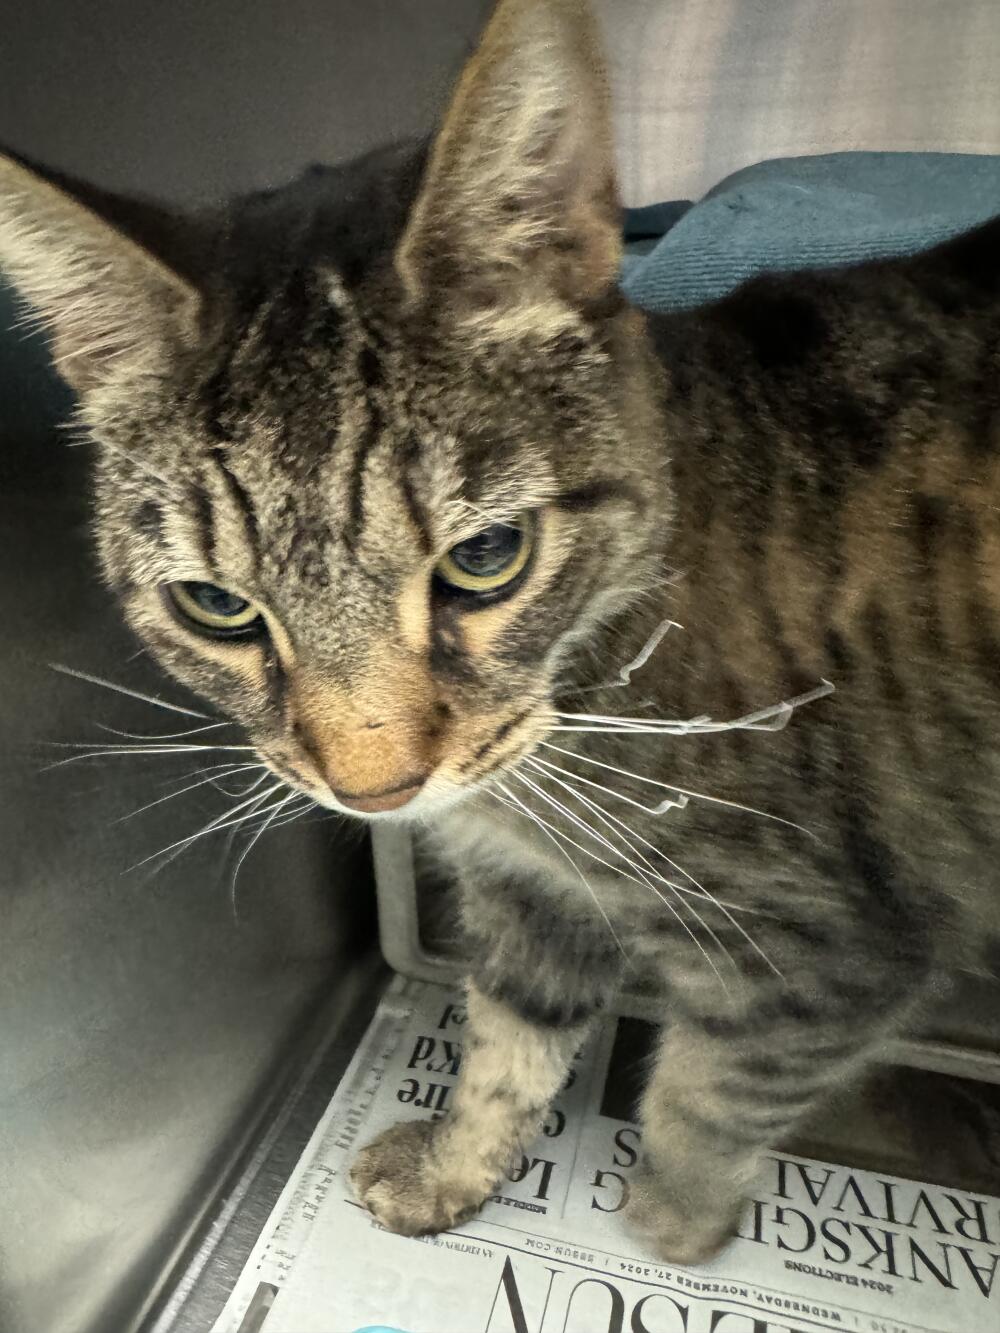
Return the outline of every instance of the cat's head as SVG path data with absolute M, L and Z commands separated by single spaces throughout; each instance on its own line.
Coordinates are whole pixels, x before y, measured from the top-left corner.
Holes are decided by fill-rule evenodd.
M 180 221 L 0 158 L 0 264 L 49 333 L 57 366 L 78 393 L 80 418 L 96 445 L 96 529 L 102 565 L 131 625 L 164 666 L 241 724 L 272 768 L 324 804 L 366 812 L 426 813 L 522 755 L 545 733 L 553 694 L 576 649 L 653 581 L 663 521 L 650 368 L 639 319 L 618 297 L 619 234 L 606 89 L 590 20 L 574 0 L 504 0 L 459 85 L 450 111 L 431 149 L 389 151 L 333 171 L 314 171 L 288 188 L 244 199 L 216 217 Z

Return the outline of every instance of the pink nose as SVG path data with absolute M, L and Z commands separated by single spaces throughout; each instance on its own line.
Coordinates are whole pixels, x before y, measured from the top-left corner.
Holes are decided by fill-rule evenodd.
M 350 793 L 333 788 L 333 792 L 339 802 L 348 808 L 365 813 L 385 812 L 397 809 L 409 803 L 423 789 L 425 778 L 414 781 L 411 777 L 403 784 L 380 792 Z

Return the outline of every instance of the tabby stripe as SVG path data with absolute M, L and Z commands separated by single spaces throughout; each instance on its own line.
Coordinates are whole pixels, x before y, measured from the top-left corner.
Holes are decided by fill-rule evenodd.
M 530 715 L 535 705 L 530 705 L 505 721 L 492 736 L 481 744 L 470 758 L 461 765 L 458 770 L 458 774 L 464 774 L 481 760 L 493 752 L 496 748 L 510 733 L 517 725 Z
M 820 1062 L 826 1067 L 835 1065 L 857 1051 L 857 1038 L 851 1037 L 829 1042 L 816 1041 L 800 1056 L 787 1052 L 778 1058 L 768 1054 L 741 1056 L 736 1065 L 751 1079 L 771 1079 L 794 1078 L 811 1070 Z
M 365 471 L 370 456 L 379 441 L 384 424 L 381 409 L 373 400 L 368 403 L 369 415 L 352 462 L 348 504 L 348 513 L 342 533 L 342 537 L 347 550 L 352 553 L 356 551 L 364 522 L 364 493 Z
M 212 456 L 218 468 L 230 498 L 242 518 L 247 543 L 252 557 L 254 569 L 259 569 L 262 556 L 262 539 L 256 511 L 250 496 L 228 465 L 223 450 L 215 447 L 212 451 Z
M 271 637 L 267 635 L 264 640 L 264 669 L 269 698 L 269 704 L 272 710 L 279 715 L 283 714 L 287 693 L 287 678 L 281 660 Z
M 207 489 L 201 484 L 192 484 L 189 489 L 191 499 L 190 508 L 194 515 L 200 534 L 200 543 L 208 570 L 214 575 L 216 570 L 216 538 L 213 509 L 211 499 Z
M 942 536 L 947 519 L 948 505 L 941 497 L 917 494 L 912 497 L 912 539 L 918 558 L 915 605 L 915 619 L 922 624 L 930 650 L 937 657 L 944 649 L 945 638 L 935 578 L 942 559 Z M 930 682 L 934 698 L 933 709 L 946 725 L 947 730 L 960 737 L 974 754 L 982 743 L 979 723 L 947 686 L 945 678 L 934 672 Z M 981 846 L 992 847 L 993 835 L 978 819 L 973 819 L 970 808 L 966 807 L 964 814 L 972 834 Z
M 401 492 L 411 521 L 418 533 L 422 555 L 429 556 L 433 549 L 431 531 L 427 513 L 418 495 L 414 482 L 413 474 L 420 455 L 420 443 L 414 434 L 410 433 L 407 438 L 401 456 L 402 469 L 400 479 Z
M 151 499 L 147 499 L 140 504 L 133 516 L 133 523 L 138 532 L 152 541 L 159 546 L 163 544 L 164 516 L 163 511 L 159 504 Z
M 770 1139 L 785 1129 L 792 1116 L 788 1114 L 757 1119 L 750 1119 L 740 1107 L 733 1106 L 733 1118 L 719 1119 L 708 1116 L 688 1105 L 678 1105 L 673 1107 L 686 1129 L 693 1130 L 705 1138 L 712 1140 L 714 1149 L 724 1151 L 727 1147 L 740 1148 L 755 1146 Z
M 538 1026 L 553 1029 L 575 1027 L 583 1023 L 593 1015 L 598 1006 L 593 1003 L 553 1000 L 549 1001 L 529 994 L 521 989 L 517 982 L 507 979 L 488 982 L 480 978 L 478 983 L 485 994 L 491 998 L 509 1006 L 522 1019 Z
M 1000 643 L 990 629 L 996 617 L 985 601 L 982 586 L 981 536 L 973 515 L 965 507 L 954 510 L 954 526 L 964 560 L 966 575 L 964 585 L 967 591 L 963 604 L 963 615 L 973 654 L 981 675 L 995 691 L 1000 690 Z
M 624 501 L 640 512 L 646 509 L 646 502 L 638 491 L 627 483 L 617 479 L 604 477 L 592 479 L 583 485 L 564 491 L 557 495 L 554 502 L 558 508 L 571 512 L 587 512 L 607 503 Z
M 867 636 L 876 675 L 884 697 L 893 710 L 893 736 L 900 735 L 911 762 L 918 770 L 923 768 L 922 755 L 913 723 L 915 715 L 909 699 L 909 692 L 901 676 L 894 649 L 895 638 L 885 610 L 878 602 L 872 601 L 867 606 L 861 623 Z
M 431 631 L 431 643 L 429 655 L 429 667 L 433 674 L 447 679 L 470 682 L 476 679 L 475 669 L 464 647 L 459 626 L 461 613 L 456 604 L 446 601 L 435 602 L 432 610 Z
M 716 1093 L 734 1103 L 740 1103 L 750 1110 L 773 1109 L 789 1112 L 797 1108 L 804 1108 L 823 1088 L 830 1078 L 830 1067 L 824 1063 L 819 1071 L 813 1066 L 820 1066 L 822 1062 L 816 1058 L 800 1072 L 803 1076 L 807 1071 L 813 1076 L 809 1079 L 792 1075 L 791 1082 L 787 1076 L 782 1084 L 770 1083 L 754 1084 L 740 1078 L 729 1078 L 718 1083 L 715 1088 Z
M 705 1011 L 691 1007 L 678 995 L 671 996 L 671 1007 L 687 1023 L 698 1028 L 708 1037 L 726 1040 L 750 1037 L 771 1032 L 776 1024 L 788 1022 L 808 1025 L 824 1023 L 827 1016 L 823 1007 L 786 992 L 768 1001 L 756 1004 L 750 1011 L 740 1016 L 727 1017 L 714 1011 Z

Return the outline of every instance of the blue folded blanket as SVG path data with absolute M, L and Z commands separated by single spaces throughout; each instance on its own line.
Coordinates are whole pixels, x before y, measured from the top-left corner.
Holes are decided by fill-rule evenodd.
M 637 305 L 655 312 L 690 307 L 721 297 L 748 278 L 762 272 L 842 265 L 871 258 L 904 255 L 929 247 L 1000 214 L 1000 156 L 858 152 L 773 160 L 734 173 L 693 206 L 678 204 L 631 211 L 626 218 L 627 250 L 622 279 L 623 292 Z

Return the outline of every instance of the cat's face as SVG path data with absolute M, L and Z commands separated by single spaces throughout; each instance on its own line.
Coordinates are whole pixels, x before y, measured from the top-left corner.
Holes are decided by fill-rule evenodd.
M 487 345 L 400 316 L 398 291 L 382 291 L 374 309 L 327 271 L 312 273 L 296 333 L 268 334 L 266 317 L 233 342 L 206 382 L 199 356 L 157 385 L 156 398 L 102 428 L 107 443 L 98 480 L 98 531 L 103 563 L 133 626 L 167 668 L 244 725 L 261 754 L 279 773 L 323 802 L 368 811 L 401 808 L 416 815 L 469 789 L 539 740 L 568 650 L 649 582 L 647 483 L 629 446 L 630 417 L 619 410 L 623 366 L 603 332 L 582 325 L 541 341 L 529 334 Z
M 463 83 L 412 204 L 395 200 L 398 221 L 363 216 L 407 177 L 394 156 L 364 168 L 392 178 L 345 199 L 289 197 L 287 249 L 275 257 L 273 220 L 258 226 L 249 210 L 210 243 L 215 271 L 191 281 L 15 165 L 8 167 L 8 265 L 47 323 L 81 398 L 81 415 L 98 445 L 96 527 L 103 566 L 131 624 L 164 666 L 240 723 L 273 770 L 323 804 L 371 814 L 422 815 L 461 796 L 531 748 L 546 731 L 555 691 L 597 625 L 652 583 L 664 511 L 651 497 L 653 436 L 647 366 L 635 317 L 607 297 L 616 277 L 617 239 L 600 90 L 579 88 L 581 53 L 591 49 L 560 4 L 531 7 L 516 0 L 503 10 Z M 523 110 L 524 80 L 551 74 L 553 33 L 573 47 L 561 55 L 570 89 L 558 93 L 541 78 L 536 124 Z M 534 32 L 546 14 L 545 42 L 512 41 L 514 24 Z M 329 194 L 356 180 L 358 168 L 315 185 Z M 27 196 L 33 233 L 9 204 Z M 38 279 L 40 237 L 53 238 Z

